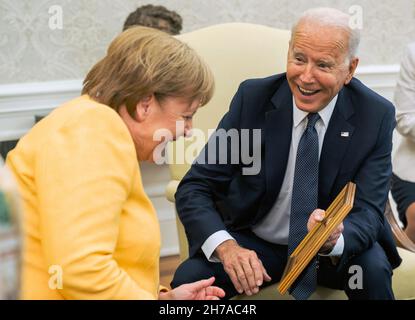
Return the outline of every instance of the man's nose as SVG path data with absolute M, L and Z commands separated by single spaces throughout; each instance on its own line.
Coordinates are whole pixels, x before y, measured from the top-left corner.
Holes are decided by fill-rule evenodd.
M 314 82 L 314 79 L 313 68 L 311 64 L 307 64 L 300 76 L 300 80 L 304 83 L 310 83 Z

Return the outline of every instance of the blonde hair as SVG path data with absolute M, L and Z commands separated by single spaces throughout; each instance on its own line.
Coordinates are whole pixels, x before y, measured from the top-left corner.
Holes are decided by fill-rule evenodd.
M 117 111 L 121 105 L 125 104 L 129 113 L 133 115 L 138 102 L 145 97 L 152 94 L 160 101 L 169 96 L 184 97 L 190 100 L 201 99 L 201 105 L 208 103 L 214 92 L 214 82 L 211 70 L 195 51 L 187 45 L 164 32 L 150 28 L 138 26 L 127 29 L 112 41 L 108 49 L 106 56 L 91 69 L 84 80 L 82 94 L 87 94 L 95 100 L 112 108 Z

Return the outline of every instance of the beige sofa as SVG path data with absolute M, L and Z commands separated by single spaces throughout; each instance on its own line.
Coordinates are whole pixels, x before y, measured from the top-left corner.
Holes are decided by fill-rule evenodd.
M 240 82 L 246 79 L 267 76 L 285 71 L 290 32 L 286 30 L 280 30 L 258 25 L 239 23 L 231 23 L 213 26 L 178 36 L 178 38 L 187 43 L 192 47 L 205 59 L 212 69 L 215 77 L 216 89 L 213 99 L 195 115 L 194 127 L 202 130 L 207 134 L 208 129 L 214 129 L 223 115 L 227 110 L 231 100 Z M 403 262 L 401 266 L 395 270 L 393 278 L 393 287 L 397 299 L 415 299 L 415 253 L 403 249 L 399 249 Z M 171 180 L 167 186 L 166 195 L 169 200 L 174 202 L 174 195 L 180 181 L 189 168 L 191 164 L 177 164 L 172 160 L 177 159 L 177 145 L 184 142 L 179 141 L 169 147 Z M 292 299 L 289 295 L 281 296 L 278 292 L 275 284 L 261 290 L 258 294 L 250 297 L 243 295 L 237 297 L 234 299 Z M 319 287 L 310 299 L 347 299 L 346 295 L 341 291 Z M 182 259 L 187 258 L 187 242 L 182 225 L 177 218 L 177 222 L 180 244 L 180 254 Z M 401 232 L 400 227 L 396 227 L 394 231 Z M 201 145 L 206 142 L 198 140 Z M 394 216 L 388 216 L 393 221 Z

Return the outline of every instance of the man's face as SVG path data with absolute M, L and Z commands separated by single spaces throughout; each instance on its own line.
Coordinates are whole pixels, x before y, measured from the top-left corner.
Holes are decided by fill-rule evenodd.
M 324 108 L 337 94 L 344 85 L 349 83 L 358 64 L 358 58 L 353 58 L 349 64 L 347 60 L 348 48 L 348 34 L 342 29 L 331 27 L 323 27 L 311 22 L 302 22 L 297 27 L 292 37 L 288 54 L 287 69 L 287 76 L 288 82 L 298 108 L 306 112 L 317 112 Z

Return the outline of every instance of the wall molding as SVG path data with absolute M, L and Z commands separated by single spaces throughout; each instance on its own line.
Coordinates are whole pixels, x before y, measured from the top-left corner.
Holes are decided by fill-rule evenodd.
M 44 114 L 49 112 L 62 103 L 80 95 L 82 88 L 82 79 L 70 80 L 32 83 L 21 83 L 0 85 L 0 118 L 29 116 L 33 116 L 37 114 Z M 379 89 L 393 89 L 399 70 L 399 65 L 369 65 L 358 67 L 356 76 L 374 90 Z
M 80 95 L 82 88 L 82 80 L 70 80 L 66 81 L 59 81 L 32 83 L 24 83 L 0 85 L 0 117 L 22 116 L 48 113 L 60 104 Z
M 160 250 L 160 255 L 161 257 L 165 257 L 174 255 L 178 255 L 179 253 L 179 247 L 177 244 L 176 246 L 168 247 L 162 247 L 161 252 Z
M 392 101 L 393 95 L 393 91 L 396 85 L 396 81 L 398 77 L 400 66 L 398 65 L 384 65 L 380 66 L 374 65 L 369 65 L 367 66 L 362 66 L 357 68 L 356 73 L 356 77 L 362 81 L 366 85 L 386 98 Z
M 82 80 L 70 80 L 68 81 L 57 81 L 34 83 L 18 83 L 14 84 L 0 85 L 0 141 L 11 140 L 18 139 L 28 131 L 34 125 L 34 116 L 39 115 L 45 115 L 61 104 L 74 98 L 80 95 L 82 88 Z

